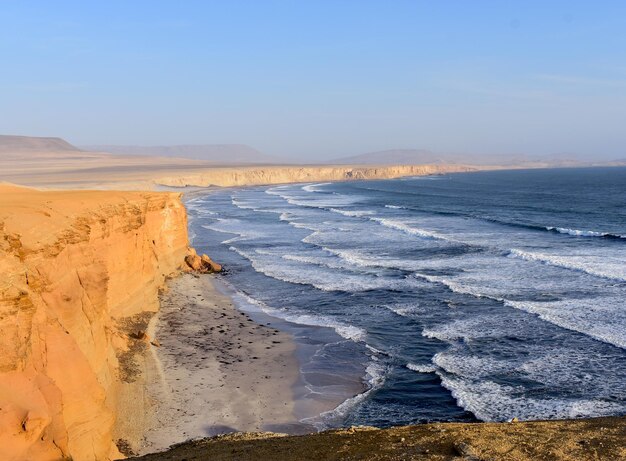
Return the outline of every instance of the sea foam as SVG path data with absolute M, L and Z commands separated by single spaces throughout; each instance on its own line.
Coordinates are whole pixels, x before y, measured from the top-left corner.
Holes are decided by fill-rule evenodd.
M 626 281 L 626 266 L 622 260 L 616 259 L 615 263 L 611 264 L 612 257 L 608 255 L 569 255 L 547 254 L 516 249 L 510 249 L 509 256 L 523 259 L 529 261 L 535 261 L 572 270 L 581 271 L 591 275 L 619 281 Z

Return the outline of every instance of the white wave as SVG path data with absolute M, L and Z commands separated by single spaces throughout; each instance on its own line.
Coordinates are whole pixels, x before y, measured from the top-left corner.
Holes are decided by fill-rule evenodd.
M 260 203 L 256 206 L 253 204 L 257 201 L 249 202 L 245 202 L 233 196 L 231 197 L 231 201 L 233 205 L 240 209 L 246 210 L 250 210 L 255 212 L 268 213 L 280 214 L 285 212 L 286 210 L 278 208 L 264 208 L 269 205 L 272 205 L 266 202 Z
M 291 312 L 273 307 L 242 292 L 237 290 L 235 294 L 249 304 L 255 306 L 268 315 L 293 323 L 301 325 L 324 327 L 333 329 L 338 335 L 345 339 L 355 342 L 364 342 L 367 336 L 367 332 L 363 329 L 352 325 L 346 324 L 327 316 Z
M 557 326 L 586 335 L 600 341 L 626 349 L 626 313 L 622 309 L 623 302 L 619 296 L 594 299 L 569 299 L 550 302 L 544 301 L 513 301 L 491 293 L 486 295 L 480 288 L 449 280 L 444 277 L 415 274 L 419 278 L 423 278 L 429 281 L 441 283 L 456 293 L 465 294 L 480 298 L 486 298 L 501 302 L 506 306 L 525 311 L 536 315 L 543 320 Z M 481 319 L 477 325 L 468 320 L 455 322 L 422 330 L 423 336 L 449 342 L 458 339 L 471 337 L 486 330 L 480 326 Z
M 450 322 L 432 326 L 423 330 L 421 334 L 425 337 L 431 338 L 450 343 L 460 339 L 468 341 L 478 338 L 489 338 L 494 341 L 498 341 L 504 336 L 508 336 L 511 330 L 522 332 L 526 331 L 528 327 L 528 323 L 523 317 L 519 317 L 483 315 L 475 315 L 475 316 L 463 319 L 458 319 Z
M 284 212 L 280 214 L 279 219 L 281 221 L 287 222 L 290 225 L 295 228 L 305 229 L 315 231 L 318 229 L 313 227 L 309 224 L 293 220 L 299 218 L 290 212 Z
M 361 217 L 370 215 L 374 214 L 374 211 L 368 210 L 360 210 L 362 211 L 354 210 L 343 210 L 335 208 L 331 208 L 328 210 L 348 217 Z
M 258 238 L 264 235 L 260 232 L 249 229 L 237 219 L 216 218 L 215 223 L 200 226 L 205 229 L 228 234 L 235 234 L 235 237 L 222 241 L 221 244 L 229 244 L 238 241 Z
M 437 339 L 441 341 L 449 342 L 466 337 L 468 335 L 461 329 L 457 328 L 457 323 L 460 321 L 456 321 L 449 324 L 439 325 L 439 326 L 428 328 L 423 329 L 422 336 L 433 339 Z M 480 333 L 476 332 L 475 335 L 480 335 Z
M 484 378 L 492 374 L 511 372 L 512 367 L 510 360 L 498 360 L 488 356 L 480 356 L 468 355 L 465 353 L 458 353 L 453 350 L 438 353 L 433 356 L 432 362 L 440 369 L 458 376 L 470 377 L 474 379 Z
M 406 207 L 393 205 L 385 205 L 385 208 L 394 209 L 407 209 Z
M 280 195 L 282 190 L 283 191 L 286 189 L 291 188 L 294 186 L 292 185 L 288 184 L 286 185 L 282 185 L 271 187 L 265 190 L 264 193 L 268 194 L 269 195 Z
M 602 342 L 626 349 L 626 315 L 623 311 L 623 301 L 620 297 L 611 301 L 601 298 L 597 300 L 572 300 L 565 302 L 554 302 L 504 301 L 505 305 L 521 310 L 538 315 L 541 319 L 566 329 L 584 334 Z
M 355 250 L 351 250 L 337 249 L 321 246 L 321 249 L 335 255 L 349 263 L 349 264 L 365 268 L 371 268 L 394 269 L 406 271 L 415 271 L 421 268 L 420 262 L 408 259 L 404 260 L 394 259 L 389 259 L 366 254 Z M 316 244 L 313 238 L 309 238 L 305 243 L 309 243 Z
M 614 234 L 600 232 L 588 230 L 581 230 L 565 228 L 557 227 L 546 227 L 546 229 L 551 231 L 555 231 L 559 233 L 566 234 L 574 236 L 587 237 L 603 237 L 612 236 L 622 238 L 626 238 L 626 236 Z
M 303 285 L 308 285 L 323 291 L 341 291 L 351 293 L 380 289 L 401 290 L 414 287 L 410 279 L 391 279 L 368 274 L 351 273 L 346 271 L 339 273 L 335 271 L 321 271 L 317 268 L 304 265 L 289 265 L 280 255 L 264 256 L 256 253 L 252 254 L 232 246 L 228 248 L 249 260 L 254 270 L 269 277 L 286 282 Z
M 422 364 L 422 365 L 418 364 L 408 363 L 406 366 L 407 369 L 420 373 L 433 373 L 437 370 L 436 369 L 433 365 L 427 364 L 426 365 Z
M 333 259 L 326 257 L 302 256 L 296 255 L 286 254 L 281 257 L 286 260 L 327 267 L 333 269 L 343 269 L 347 266 L 338 262 L 333 261 Z
M 357 196 L 341 194 L 317 194 L 314 196 L 309 194 L 305 195 L 299 194 L 295 191 L 290 190 L 286 191 L 275 188 L 270 188 L 265 191 L 266 194 L 280 197 L 288 203 L 297 207 L 319 209 L 328 211 L 332 208 L 354 205 L 363 199 Z M 310 187 L 317 186 L 312 184 Z
M 613 373 L 609 376 L 593 370 L 593 365 L 597 360 L 596 355 L 587 350 L 575 348 L 561 347 L 556 347 L 548 349 L 542 349 L 529 355 L 530 358 L 517 368 L 527 377 L 537 382 L 543 383 L 552 387 L 565 388 L 575 386 L 589 386 L 600 393 L 607 395 L 615 392 L 616 386 L 621 386 L 613 380 L 622 381 L 623 373 Z M 615 363 L 607 360 L 608 364 Z
M 301 188 L 303 190 L 309 192 L 319 192 L 318 188 L 322 186 L 332 184 L 327 182 L 326 183 L 322 183 L 316 184 L 306 185 Z
M 451 391 L 452 396 L 456 399 L 459 406 L 471 412 L 479 419 L 483 421 L 505 421 L 515 417 L 523 420 L 554 419 L 605 416 L 623 413 L 626 409 L 624 404 L 609 402 L 599 399 L 577 400 L 569 400 L 561 398 L 548 398 L 542 399 L 529 397 L 522 387 L 516 387 L 501 385 L 488 380 L 478 381 L 470 379 L 459 378 L 437 371 L 444 387 Z
M 217 218 L 216 222 L 212 224 L 201 225 L 202 228 L 222 233 L 239 234 L 239 232 L 227 228 L 228 224 L 229 224 L 229 220 L 221 218 Z
M 338 421 L 344 418 L 354 408 L 363 401 L 373 392 L 378 389 L 384 384 L 388 370 L 383 364 L 373 361 L 367 366 L 366 371 L 365 381 L 368 387 L 366 391 L 348 399 L 343 402 L 334 409 L 323 413 L 320 416 L 323 421 Z M 314 422 L 313 424 L 318 426 L 318 429 L 322 429 L 325 425 L 319 425 Z
M 382 259 L 377 261 L 373 256 L 371 259 L 364 255 L 352 250 L 340 250 L 324 247 L 323 246 L 319 249 L 333 256 L 321 256 L 299 255 L 286 254 L 281 257 L 286 260 L 326 267 L 332 269 L 346 269 L 351 271 L 355 271 L 355 267 L 359 267 L 358 271 L 375 275 L 379 273 L 379 269 L 390 269 L 413 270 L 415 265 L 410 261 L 390 260 Z M 407 312 L 412 309 L 417 309 L 416 304 L 412 304 L 406 308 Z M 306 243 L 312 242 L 307 236 L 303 241 Z M 388 307 L 393 310 L 393 306 Z M 336 256 L 337 258 L 331 257 Z
M 492 293 L 488 294 L 480 290 L 487 287 L 475 287 L 463 282 L 453 280 L 443 276 L 438 276 L 418 273 L 414 273 L 413 276 L 420 279 L 426 280 L 432 283 L 439 283 L 445 286 L 452 291 L 456 293 L 469 295 L 478 298 L 487 298 L 502 302 L 504 301 L 504 299 Z
M 517 249 L 510 249 L 509 256 L 523 259 L 529 261 L 535 261 L 567 269 L 581 271 L 591 275 L 614 280 L 622 281 L 626 281 L 626 265 L 622 259 L 618 258 L 613 258 L 607 255 L 558 255 L 529 252 Z
M 212 211 L 201 208 L 192 209 L 194 210 L 192 211 L 196 214 L 200 216 L 213 216 L 217 215 L 217 213 Z
M 351 325 L 347 325 L 329 317 L 309 314 L 285 314 L 283 318 L 288 321 L 294 323 L 304 325 L 326 327 L 334 329 L 341 337 L 356 342 L 366 341 L 367 333 L 364 329 Z
M 414 303 L 406 304 L 397 304 L 387 305 L 383 306 L 400 316 L 405 317 L 411 317 L 415 314 L 424 311 L 422 310 L 416 300 Z
M 257 208 L 241 201 L 241 200 L 236 199 L 235 197 L 231 197 L 231 201 L 233 205 L 241 209 L 249 209 L 257 212 Z
M 370 219 L 392 229 L 399 230 L 407 234 L 417 236 L 424 238 L 443 240 L 454 241 L 453 239 L 442 235 L 438 233 L 418 228 L 412 227 L 407 224 L 403 222 L 386 218 L 372 217 Z
M 341 258 L 343 260 L 351 264 L 362 267 L 370 268 L 379 267 L 384 267 L 380 266 L 375 257 L 371 256 L 365 255 L 357 251 L 349 250 L 344 250 L 336 249 L 332 248 L 322 247 L 322 249 Z

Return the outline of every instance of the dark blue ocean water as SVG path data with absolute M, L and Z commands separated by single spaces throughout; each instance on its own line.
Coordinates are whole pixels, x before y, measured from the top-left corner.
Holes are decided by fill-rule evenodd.
M 302 365 L 310 390 L 324 390 L 321 375 L 357 373 L 363 380 L 365 392 L 322 417 L 325 426 L 364 424 L 382 426 L 428 421 L 534 419 L 626 414 L 626 168 L 584 169 L 502 171 L 378 181 L 276 186 L 214 191 L 189 201 L 194 245 L 226 265 L 229 273 L 223 278 L 237 290 L 239 299 L 294 324 L 329 327 L 332 334 L 316 340 L 315 328 L 298 339 L 318 346 Z

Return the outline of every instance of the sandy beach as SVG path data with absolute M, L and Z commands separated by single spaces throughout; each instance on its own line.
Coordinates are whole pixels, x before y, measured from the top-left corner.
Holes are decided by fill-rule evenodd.
M 187 274 L 170 281 L 167 291 L 161 295 L 161 308 L 152 323 L 156 340 L 150 349 L 152 365 L 145 368 L 146 373 L 145 384 L 147 393 L 153 403 L 152 410 L 139 451 L 143 453 L 156 451 L 189 439 L 236 431 L 275 431 L 288 430 L 297 423 L 293 413 L 293 389 L 299 378 L 298 365 L 294 355 L 295 345 L 290 335 L 254 321 L 246 314 L 236 310 L 230 298 L 218 292 L 212 276 L 201 276 Z

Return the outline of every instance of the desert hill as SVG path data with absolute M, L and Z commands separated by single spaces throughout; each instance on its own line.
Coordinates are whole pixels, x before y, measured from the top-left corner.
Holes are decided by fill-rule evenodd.
M 592 164 L 573 153 L 557 153 L 545 155 L 531 155 L 522 153 L 506 154 L 467 154 L 443 152 L 434 152 L 424 149 L 391 149 L 387 150 L 366 153 L 335 159 L 325 163 L 345 165 L 402 165 L 435 164 L 443 163 L 450 164 L 493 165 L 530 168 L 545 167 L 563 167 L 588 166 Z
M 388 150 L 372 152 L 335 159 L 325 163 L 336 164 L 345 164 L 360 165 L 381 164 L 408 165 L 436 163 L 440 163 L 442 160 L 441 155 L 436 154 L 428 150 L 422 149 L 392 149 Z
M 4 135 L 0 135 L 0 153 L 36 152 L 62 152 L 66 151 L 75 152 L 81 150 L 62 139 L 57 137 L 34 137 L 26 136 Z
M 90 151 L 105 152 L 122 155 L 133 155 L 167 157 L 184 158 L 222 164 L 260 164 L 281 163 L 280 159 L 275 158 L 269 155 L 265 154 L 250 146 L 242 144 L 204 144 L 200 145 L 143 146 L 109 145 L 85 146 L 85 149 Z

